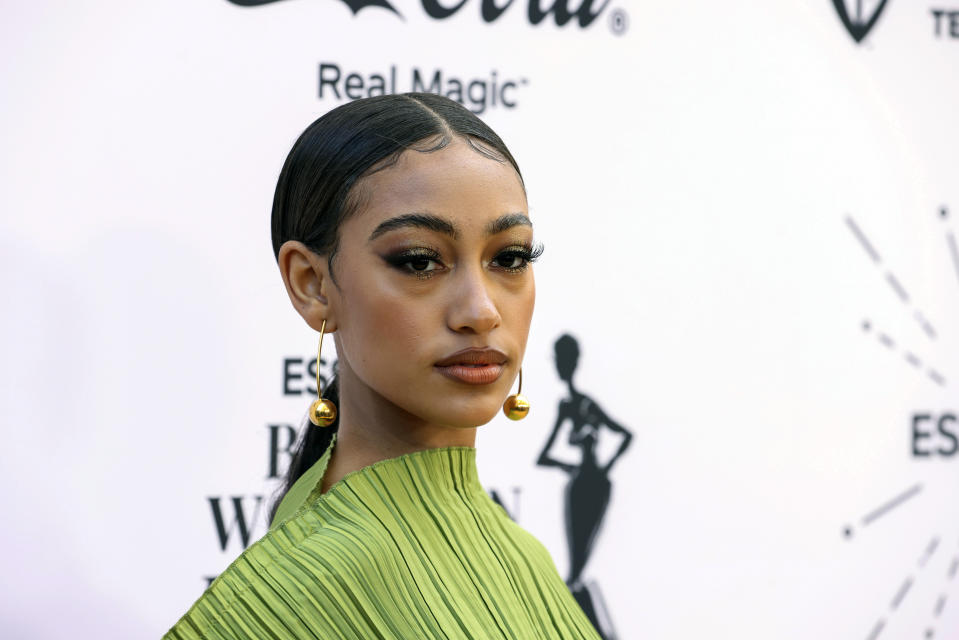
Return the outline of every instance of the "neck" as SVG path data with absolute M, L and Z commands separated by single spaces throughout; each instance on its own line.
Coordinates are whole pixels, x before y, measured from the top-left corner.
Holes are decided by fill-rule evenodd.
M 323 478 L 321 491 L 325 493 L 329 488 L 347 474 L 383 460 L 422 450 L 454 446 L 475 446 L 476 428 L 455 428 L 429 423 L 399 407 L 373 390 L 357 377 L 344 360 L 340 360 L 338 375 L 340 379 L 339 423 L 335 447 Z

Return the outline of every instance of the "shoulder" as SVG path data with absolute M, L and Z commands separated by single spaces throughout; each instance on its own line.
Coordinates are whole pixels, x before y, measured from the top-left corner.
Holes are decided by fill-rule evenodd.
M 509 547 L 503 551 L 505 555 L 514 556 L 518 559 L 523 559 L 523 563 L 527 565 L 536 572 L 557 573 L 557 569 L 551 554 L 538 538 L 511 518 L 503 506 L 490 499 L 489 508 L 493 513 L 499 533 L 496 537 L 501 539 L 501 543 L 507 543 Z
M 387 588 L 388 570 L 393 550 L 373 528 L 345 518 L 336 517 L 319 519 L 314 511 L 305 511 L 273 529 L 244 551 L 211 585 L 163 638 L 180 640 L 271 637 L 312 638 L 320 631 L 320 637 L 341 637 L 345 632 L 341 625 L 351 617 L 349 612 L 333 607 L 331 603 L 359 605 L 376 601 Z M 371 575 L 378 576 L 378 580 L 369 580 Z

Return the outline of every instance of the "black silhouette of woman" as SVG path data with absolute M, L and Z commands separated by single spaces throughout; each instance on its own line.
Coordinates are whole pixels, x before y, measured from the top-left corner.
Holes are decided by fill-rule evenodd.
M 556 364 L 560 378 L 568 384 L 568 396 L 560 401 L 555 425 L 537 461 L 537 465 L 558 467 L 570 475 L 565 491 L 565 519 L 570 562 L 567 584 L 600 633 L 607 634 L 596 617 L 595 605 L 582 582 L 582 573 L 589 558 L 608 507 L 611 489 L 609 474 L 612 467 L 629 446 L 632 438 L 632 433 L 610 418 L 595 401 L 575 388 L 573 378 L 579 355 L 579 347 L 575 337 L 565 333 L 554 343 Z M 582 454 L 579 465 L 564 462 L 551 457 L 550 452 L 562 425 L 568 419 L 572 424 L 568 443 L 581 448 Z M 603 426 L 622 436 L 618 451 L 602 466 L 596 458 L 596 447 L 600 432 Z

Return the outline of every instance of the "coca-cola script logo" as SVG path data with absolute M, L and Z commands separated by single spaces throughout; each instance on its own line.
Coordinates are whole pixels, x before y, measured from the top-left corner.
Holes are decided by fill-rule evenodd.
M 552 0 L 552 5 L 545 9 L 541 6 L 551 0 L 527 0 L 527 18 L 532 25 L 538 25 L 551 14 L 559 27 L 565 25 L 575 18 L 581 28 L 589 27 L 606 9 L 611 0 L 601 0 L 599 6 L 594 6 L 594 0 L 584 0 L 574 9 L 570 7 L 570 0 Z M 461 10 L 470 0 L 457 0 L 449 6 L 443 5 L 437 0 L 419 0 L 424 11 L 432 18 L 439 20 L 448 18 Z M 514 4 L 515 0 L 506 0 L 498 5 L 495 0 L 479 0 L 481 17 L 487 24 L 495 21 Z M 342 0 L 350 9 L 354 15 L 366 7 L 380 7 L 393 13 L 402 19 L 403 15 L 389 0 Z M 614 33 L 623 33 L 626 29 L 628 22 L 626 15 L 622 10 L 615 9 L 610 12 L 610 27 Z M 245 7 L 259 6 L 281 1 L 282 0 L 227 0 L 233 4 Z

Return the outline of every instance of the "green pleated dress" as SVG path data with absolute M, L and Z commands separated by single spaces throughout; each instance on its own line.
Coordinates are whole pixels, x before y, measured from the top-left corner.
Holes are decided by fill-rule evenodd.
M 509 518 L 505 511 L 489 497 L 478 480 L 474 447 L 450 447 L 425 450 L 381 461 L 347 475 L 322 495 L 319 487 L 335 442 L 293 486 L 282 501 L 268 533 L 248 548 L 218 577 L 163 638 L 180 640 L 241 638 L 270 639 L 509 639 L 516 640 L 600 639 L 568 589 L 543 545 Z

